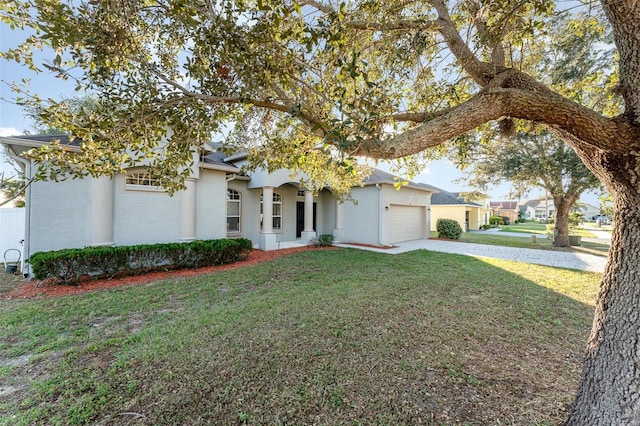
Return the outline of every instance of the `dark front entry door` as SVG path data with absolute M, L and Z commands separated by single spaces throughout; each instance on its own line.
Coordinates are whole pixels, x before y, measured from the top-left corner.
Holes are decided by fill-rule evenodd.
M 301 237 L 301 234 L 304 229 L 304 202 L 296 202 L 296 238 Z M 314 201 L 313 206 L 313 228 L 315 231 L 316 227 L 317 205 Z

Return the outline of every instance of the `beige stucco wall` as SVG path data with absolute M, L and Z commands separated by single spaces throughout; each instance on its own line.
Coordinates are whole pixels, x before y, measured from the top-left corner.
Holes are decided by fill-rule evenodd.
M 479 230 L 483 218 L 481 209 L 477 207 L 467 207 L 467 209 L 469 213 L 469 230 Z
M 467 232 L 466 225 L 466 212 L 469 212 L 469 230 L 478 230 L 484 222 L 484 216 L 487 210 L 480 207 L 474 207 L 463 205 L 433 205 L 432 208 L 431 231 L 436 231 L 436 223 L 439 218 L 456 220 L 460 225 L 464 232 Z
M 466 209 L 464 205 L 432 205 L 431 209 L 432 213 L 431 218 L 431 231 L 437 231 L 436 224 L 438 219 L 451 219 L 457 221 L 463 230 L 464 231 L 466 230 L 465 219 L 465 213 Z

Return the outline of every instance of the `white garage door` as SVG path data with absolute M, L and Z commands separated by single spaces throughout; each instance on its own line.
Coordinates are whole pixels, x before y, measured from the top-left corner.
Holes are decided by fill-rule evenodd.
M 392 243 L 423 238 L 424 220 L 424 216 L 425 208 L 420 206 L 390 205 L 390 242 Z

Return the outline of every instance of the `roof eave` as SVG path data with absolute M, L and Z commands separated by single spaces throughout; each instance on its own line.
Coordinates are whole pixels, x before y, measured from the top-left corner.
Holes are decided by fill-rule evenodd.
M 220 171 L 228 172 L 236 174 L 240 172 L 240 171 L 237 167 L 231 166 L 220 165 L 205 163 L 200 163 L 199 166 L 201 168 Z
M 404 185 L 400 188 L 406 188 L 418 190 L 425 192 L 433 193 L 437 193 L 440 191 L 438 191 L 421 186 L 417 184 L 415 184 L 409 183 L 408 185 Z M 381 180 L 377 180 L 379 181 L 367 182 L 363 182 L 363 186 L 368 186 L 380 184 L 393 185 L 397 184 L 397 181 Z
M 14 137 L 0 137 L 0 144 L 5 145 L 25 147 L 32 148 L 39 148 L 46 145 L 49 145 L 50 142 L 44 142 L 31 140 L 13 136 Z M 58 149 L 68 150 L 72 152 L 79 152 L 81 151 L 80 147 L 69 145 L 61 144 Z

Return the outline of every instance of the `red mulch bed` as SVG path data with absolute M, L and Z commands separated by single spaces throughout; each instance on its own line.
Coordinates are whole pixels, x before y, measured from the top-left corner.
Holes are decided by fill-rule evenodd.
M 320 248 L 312 246 L 286 249 L 272 251 L 252 250 L 246 260 L 229 264 L 192 269 L 153 272 L 140 275 L 119 278 L 94 280 L 89 278 L 78 285 L 59 285 L 42 282 L 38 288 L 38 282 L 34 280 L 27 282 L 5 296 L 4 299 L 27 299 L 41 297 L 58 297 L 85 293 L 128 285 L 137 285 L 159 280 L 180 277 L 188 277 L 218 272 L 242 267 L 274 259 L 294 253 L 306 251 L 333 249 L 333 247 Z

